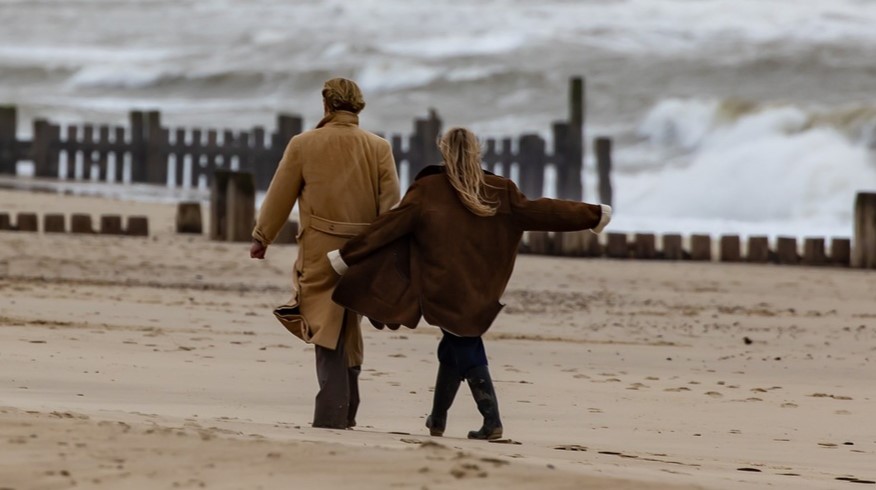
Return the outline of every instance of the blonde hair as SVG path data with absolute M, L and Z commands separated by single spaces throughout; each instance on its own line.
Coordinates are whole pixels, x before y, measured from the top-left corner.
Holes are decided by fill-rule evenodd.
M 322 93 L 326 106 L 331 112 L 340 111 L 348 111 L 358 114 L 366 105 L 361 91 L 357 84 L 351 80 L 343 78 L 333 78 L 325 82 Z
M 498 203 L 488 200 L 484 192 L 486 187 L 483 169 L 481 168 L 480 153 L 480 146 L 475 134 L 465 128 L 455 127 L 447 131 L 439 141 L 439 148 L 444 160 L 447 177 L 464 205 L 473 213 L 479 216 L 492 216 L 496 214 Z

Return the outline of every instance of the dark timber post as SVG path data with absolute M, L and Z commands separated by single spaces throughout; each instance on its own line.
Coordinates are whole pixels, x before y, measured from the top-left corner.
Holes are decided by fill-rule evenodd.
M 168 169 L 166 153 L 168 141 L 168 136 L 167 131 L 161 128 L 160 112 L 156 111 L 151 111 L 145 114 L 144 134 L 145 146 L 145 154 L 146 182 L 159 185 L 166 185 L 167 181 L 167 173 Z
M 525 195 L 532 199 L 543 197 L 544 176 L 545 142 L 543 138 L 536 134 L 526 134 L 520 137 L 518 158 L 519 176 L 519 186 Z
M 867 193 L 861 192 L 856 195 L 854 218 L 854 241 L 852 261 L 852 266 L 857 268 L 876 269 L 876 193 Z
M 595 148 L 597 160 L 597 166 L 599 182 L 599 202 L 612 206 L 613 197 L 611 179 L 612 155 L 612 139 L 605 137 L 599 137 L 595 139 Z
M 17 131 L 17 119 L 16 108 L 13 106 L 0 107 L 0 174 L 6 174 L 15 175 L 18 156 L 18 152 L 16 135 Z
M 434 109 L 430 109 L 429 116 L 425 119 L 415 119 L 415 133 L 412 139 L 410 151 L 413 156 L 408 160 L 409 166 L 409 177 L 412 181 L 420 171 L 430 165 L 441 164 L 442 158 L 437 146 L 437 140 L 441 133 L 442 126 L 442 122 Z
M 146 167 L 146 150 L 144 138 L 145 126 L 145 120 L 144 113 L 140 111 L 133 111 L 129 114 L 131 130 L 131 169 L 130 174 L 131 182 L 140 183 L 145 183 L 147 180 Z
M 567 136 L 568 140 L 566 146 L 567 152 L 564 159 L 564 163 L 558 174 L 560 184 L 559 197 L 566 199 L 579 200 L 583 199 L 582 176 L 584 161 L 584 129 L 586 104 L 584 79 L 580 77 L 571 78 L 570 84 L 569 101 L 570 105 L 569 126 Z
M 32 155 L 34 163 L 36 177 L 53 178 L 58 178 L 59 174 L 58 157 L 59 153 L 60 127 L 56 125 L 52 125 L 48 121 L 39 119 L 34 121 L 33 151 Z

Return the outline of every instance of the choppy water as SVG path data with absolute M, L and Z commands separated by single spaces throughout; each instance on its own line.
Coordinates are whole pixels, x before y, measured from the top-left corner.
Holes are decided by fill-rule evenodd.
M 369 101 L 362 122 L 371 129 L 408 131 L 412 118 L 435 106 L 449 124 L 465 124 L 484 134 L 502 135 L 545 130 L 566 112 L 567 77 L 584 74 L 588 81 L 588 135 L 614 135 L 617 142 L 615 185 L 618 226 L 634 230 L 817 234 L 850 234 L 851 203 L 856 189 L 876 189 L 876 3 L 872 0 L 545 0 L 439 0 L 275 1 L 253 0 L 0 0 L 0 103 L 19 104 L 24 122 L 38 115 L 66 121 L 124 122 L 128 108 L 160 107 L 169 123 L 225 127 L 272 126 L 276 112 L 296 112 L 314 124 L 321 109 L 318 93 L 323 79 L 338 75 L 358 79 Z

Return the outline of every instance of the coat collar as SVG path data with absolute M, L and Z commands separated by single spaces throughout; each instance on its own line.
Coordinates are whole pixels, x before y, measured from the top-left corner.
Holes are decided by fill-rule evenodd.
M 328 124 L 345 124 L 358 126 L 359 122 L 359 118 L 357 114 L 347 111 L 336 111 L 325 116 L 318 124 L 315 128 L 320 128 Z
M 418 173 L 414 180 L 419 180 L 419 179 L 433 175 L 444 174 L 445 172 L 445 167 L 444 163 L 439 165 L 431 165 L 426 167 Z M 485 175 L 496 175 L 489 171 L 484 170 Z

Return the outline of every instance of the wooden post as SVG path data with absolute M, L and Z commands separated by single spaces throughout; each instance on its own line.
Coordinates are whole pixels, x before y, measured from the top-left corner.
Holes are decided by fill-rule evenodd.
M 519 167 L 519 186 L 521 190 L 528 198 L 533 199 L 542 197 L 544 184 L 545 142 L 543 138 L 536 134 L 526 134 L 521 136 L 519 144 L 519 155 L 517 160 Z
M 779 264 L 788 265 L 794 265 L 798 264 L 800 258 L 798 254 L 797 241 L 795 237 L 778 237 L 777 242 L 777 260 Z
M 245 172 L 232 172 L 223 170 L 215 172 L 211 188 L 211 239 L 226 241 L 250 241 L 255 219 L 255 184 L 253 174 Z
M 251 235 L 255 222 L 255 186 L 253 174 L 241 172 L 233 172 L 228 185 L 228 196 L 226 202 L 228 209 L 226 213 L 228 220 L 227 230 L 229 241 L 240 242 L 247 242 L 251 240 Z
M 831 239 L 830 262 L 835 265 L 846 267 L 850 266 L 851 260 L 851 240 L 847 238 L 839 238 L 835 237 Z
M 148 218 L 145 216 L 132 216 L 127 218 L 127 226 L 124 233 L 129 236 L 149 236 L 149 229 Z
M 662 254 L 664 259 L 669 260 L 682 260 L 686 258 L 682 243 L 682 236 L 679 234 L 667 234 L 662 236 Z
M 747 252 L 746 261 L 750 263 L 766 263 L 770 261 L 770 253 L 768 236 L 749 236 L 747 244 Z
M 0 174 L 16 175 L 16 169 L 18 157 L 17 130 L 17 118 L 16 107 L 12 106 L 0 106 Z
M 9 213 L 0 213 L 0 231 L 14 231 L 14 227 L 11 223 L 11 221 Z
M 203 234 L 201 202 L 180 202 L 177 207 L 176 220 L 176 233 L 183 234 Z
M 643 234 L 637 233 L 635 236 L 635 258 L 640 259 L 657 259 L 656 242 L 656 238 L 654 234 Z
M 430 109 L 428 117 L 424 119 L 415 119 L 414 125 L 415 129 L 410 141 L 409 150 L 410 150 L 408 162 L 409 166 L 409 176 L 412 181 L 424 167 L 431 165 L 440 164 L 442 160 L 440 153 L 437 147 L 437 141 L 441 133 L 442 123 L 434 109 Z
M 100 219 L 100 234 L 109 235 L 123 235 L 124 233 L 122 226 L 122 218 L 118 215 L 102 215 Z
M 555 233 L 554 253 L 561 256 L 578 257 L 597 257 L 601 255 L 601 246 L 598 240 L 598 236 L 587 230 L 581 231 Z
M 18 213 L 16 221 L 16 228 L 18 231 L 29 232 L 38 232 L 38 217 L 36 213 Z
M 135 183 L 147 183 L 146 149 L 145 138 L 145 117 L 143 112 L 139 111 L 133 111 L 129 113 L 131 132 L 131 181 Z
M 35 176 L 45 178 L 59 178 L 59 173 L 58 160 L 60 136 L 60 126 L 53 125 L 44 120 L 34 120 L 33 145 L 32 155 L 35 169 Z
M 575 77 L 570 80 L 569 87 L 569 121 L 567 133 L 566 153 L 563 157 L 563 164 L 558 167 L 558 197 L 577 201 L 583 199 L 582 178 L 584 167 L 585 116 L 586 108 L 585 80 L 581 77 Z
M 817 266 L 824 265 L 827 263 L 827 258 L 825 250 L 825 240 L 822 238 L 805 238 L 804 244 L 803 265 Z
M 71 233 L 78 234 L 93 234 L 94 232 L 92 222 L 92 218 L 90 214 L 77 214 L 79 213 L 71 215 Z
M 608 233 L 606 249 L 606 255 L 610 258 L 629 258 L 629 249 L 627 241 L 627 234 L 623 233 Z
M 612 139 L 605 137 L 600 137 L 595 139 L 594 145 L 596 150 L 599 192 L 599 198 L 600 202 L 611 206 L 613 198 L 611 179 L 612 157 Z
M 695 234 L 691 236 L 691 260 L 698 261 L 712 261 L 712 244 L 710 235 Z
M 44 214 L 44 224 L 43 228 L 45 233 L 66 233 L 66 218 L 64 214 Z
M 168 173 L 167 150 L 169 136 L 168 131 L 161 128 L 161 121 L 160 112 L 156 111 L 151 111 L 145 114 L 145 131 L 144 135 L 146 152 L 145 156 L 146 176 L 146 182 L 157 185 L 166 186 Z
M 720 242 L 720 262 L 737 262 L 741 261 L 741 245 L 739 236 L 733 235 L 726 235 L 721 237 Z
M 876 268 L 876 193 L 859 192 L 856 197 L 854 219 L 854 246 L 852 252 L 852 266 L 857 268 L 872 269 Z

